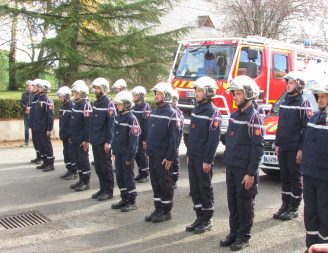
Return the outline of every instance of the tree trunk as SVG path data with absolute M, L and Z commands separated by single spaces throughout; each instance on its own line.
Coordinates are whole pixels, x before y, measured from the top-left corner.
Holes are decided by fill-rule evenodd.
M 17 37 L 17 31 L 18 15 L 16 12 L 13 16 L 11 31 L 11 36 L 10 49 L 8 57 L 9 65 L 9 90 L 18 90 L 19 86 L 16 79 L 16 57 Z M 17 8 L 17 1 L 15 1 L 15 8 Z

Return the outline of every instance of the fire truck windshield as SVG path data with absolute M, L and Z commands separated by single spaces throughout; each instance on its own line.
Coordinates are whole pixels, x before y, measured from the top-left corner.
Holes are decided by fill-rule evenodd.
M 207 46 L 206 45 L 199 47 L 189 47 L 185 49 L 178 65 L 178 67 L 174 75 L 179 78 L 190 79 L 194 80 L 195 79 L 202 76 L 209 76 L 215 79 L 220 80 L 227 80 L 232 63 L 233 59 L 236 49 L 236 47 L 231 45 L 215 45 Z

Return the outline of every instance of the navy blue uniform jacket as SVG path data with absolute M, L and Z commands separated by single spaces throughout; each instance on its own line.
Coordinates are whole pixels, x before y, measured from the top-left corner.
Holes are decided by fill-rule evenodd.
M 139 141 L 141 142 L 146 141 L 147 137 L 147 132 L 148 122 L 151 111 L 149 104 L 143 101 L 140 105 L 136 104 L 133 106 L 132 111 L 138 120 L 141 130 L 141 134 L 139 137 Z
M 302 162 L 301 167 L 303 175 L 305 175 L 317 179 L 328 181 L 328 150 L 327 146 L 328 142 L 328 125 L 326 125 L 326 121 L 327 115 L 323 112 L 318 112 L 311 117 L 307 125 L 302 153 Z
M 253 105 L 252 105 L 243 112 L 239 109 L 232 114 L 229 120 L 229 124 L 226 135 L 226 146 L 223 157 L 223 163 L 227 166 L 245 170 L 247 175 L 253 176 L 257 174 L 258 167 L 264 150 L 264 125 L 260 115 L 257 112 Z
M 192 111 L 191 116 L 190 129 L 187 148 L 187 155 L 192 156 L 199 157 L 205 163 L 212 164 L 214 161 L 216 150 L 219 143 L 220 139 L 221 116 L 217 108 L 213 104 L 211 100 L 206 102 L 197 104 Z
M 72 112 L 72 108 L 74 104 L 75 103 L 71 100 L 68 100 L 66 103 L 61 105 L 59 112 L 59 136 L 61 140 L 67 140 L 69 137 L 69 132 L 70 120 Z
M 72 143 L 80 144 L 84 141 L 89 142 L 89 127 L 90 129 L 89 122 L 90 114 L 92 111 L 91 106 L 87 99 L 80 99 L 77 101 L 75 101 L 75 105 L 73 106 L 72 111 L 70 122 L 70 139 L 74 142 Z
M 107 96 L 103 96 L 102 98 L 96 100 L 92 108 L 92 113 L 90 117 L 90 143 L 93 145 L 98 145 L 102 144 L 107 143 L 111 144 L 112 140 L 114 121 L 115 116 L 110 113 L 111 112 L 110 108 L 114 106 Z
M 36 103 L 34 106 L 34 112 L 32 126 L 33 124 L 33 130 L 38 131 L 52 131 L 54 122 L 54 106 L 53 101 L 49 98 L 47 94 L 44 93 L 39 95 Z
M 137 152 L 138 146 L 138 138 L 141 132 L 141 130 L 138 121 L 132 113 L 133 112 L 129 112 L 124 114 L 118 114 L 115 118 L 114 131 L 114 135 L 112 145 L 112 151 L 114 156 L 118 155 L 125 156 L 127 162 L 132 162 Z
M 162 106 L 159 106 L 152 110 L 149 120 L 148 124 L 147 143 L 147 155 L 159 158 L 164 158 L 170 161 L 174 160 L 176 152 L 176 118 L 175 116 L 176 112 L 172 108 L 170 104 L 166 104 Z
M 279 117 L 277 131 L 276 136 L 275 145 L 279 147 L 279 151 L 293 151 L 302 150 L 305 129 L 310 115 L 312 115 L 312 109 L 308 101 L 303 98 L 302 95 L 290 96 L 287 95 L 285 99 L 281 104 L 279 108 Z

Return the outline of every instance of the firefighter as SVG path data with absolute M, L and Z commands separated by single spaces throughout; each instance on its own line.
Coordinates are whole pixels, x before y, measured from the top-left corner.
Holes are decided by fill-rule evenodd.
M 68 86 L 64 86 L 59 88 L 56 94 L 59 98 L 61 105 L 59 112 L 59 136 L 62 141 L 63 147 L 63 153 L 65 166 L 67 170 L 64 174 L 59 177 L 66 180 L 78 178 L 77 177 L 76 156 L 74 151 L 73 146 L 69 141 L 69 127 L 72 111 L 72 107 L 75 105 L 71 99 L 71 90 Z
M 287 94 L 279 109 L 279 117 L 275 143 L 275 151 L 278 158 L 280 170 L 280 176 L 282 184 L 282 204 L 278 211 L 273 214 L 273 218 L 283 220 L 283 221 L 298 217 L 298 208 L 302 199 L 302 191 L 300 166 L 302 158 L 302 151 L 304 135 L 304 130 L 306 126 L 309 116 L 312 112 L 309 102 L 303 98 L 302 94 L 305 83 L 301 72 L 297 71 L 293 71 L 284 76 L 286 83 L 286 88 Z
M 220 241 L 220 247 L 229 247 L 233 251 L 237 251 L 249 246 L 249 240 L 251 236 L 251 229 L 253 225 L 255 197 L 257 193 L 258 181 L 258 168 L 264 149 L 264 126 L 261 117 L 255 108 L 252 102 L 256 94 L 254 88 L 254 80 L 247 76 L 242 75 L 236 77 L 227 88 L 227 92 L 232 92 L 238 110 L 231 114 L 226 135 L 226 146 L 223 157 L 223 163 L 226 167 L 226 177 L 228 205 L 230 214 L 229 219 L 230 232 L 226 238 Z
M 33 121 L 33 126 L 35 133 L 36 140 L 38 149 L 39 149 L 43 162 L 43 164 L 36 167 L 38 169 L 42 169 L 43 172 L 49 172 L 54 170 L 54 160 L 53 149 L 50 137 L 51 137 L 51 132 L 53 128 L 54 120 L 54 105 L 52 101 L 47 94 L 50 92 L 50 82 L 46 80 L 41 80 L 36 83 L 36 85 L 38 88 L 38 99 L 35 108 L 34 116 Z
M 117 94 L 121 91 L 127 90 L 127 84 L 125 80 L 123 79 L 117 79 L 119 80 L 115 81 L 112 87 L 113 90 L 115 94 Z
M 149 173 L 149 166 L 148 157 L 146 153 L 145 146 L 147 134 L 147 130 L 148 122 L 151 110 L 149 104 L 144 101 L 146 93 L 146 89 L 141 86 L 135 86 L 131 91 L 134 101 L 135 105 L 132 107 L 132 111 L 138 120 L 141 130 L 141 134 L 139 138 L 138 150 L 135 158 L 139 171 L 138 169 L 139 174 L 135 177 L 135 181 L 139 183 L 147 182 Z
M 301 165 L 303 177 L 304 216 L 304 220 L 306 231 L 306 245 L 309 249 L 313 244 L 322 243 L 328 243 L 328 199 L 327 195 L 328 189 L 328 151 L 327 147 L 328 139 L 328 82 L 326 80 L 315 83 L 311 88 L 317 99 L 318 103 L 319 111 L 310 118 L 307 125 L 302 153 L 302 163 Z
M 96 100 L 93 105 L 92 113 L 90 119 L 90 142 L 92 145 L 94 160 L 95 170 L 99 180 L 100 189 L 96 193 L 92 195 L 92 198 L 101 201 L 113 198 L 114 181 L 111 154 L 111 147 L 115 114 L 113 110 L 114 105 L 107 96 L 109 89 L 109 82 L 105 78 L 99 77 L 92 82 L 91 86 L 96 96 Z
M 74 105 L 72 111 L 69 128 L 70 128 L 70 136 L 69 140 L 72 144 L 76 157 L 79 179 L 76 183 L 71 185 L 70 188 L 76 191 L 83 191 L 89 189 L 89 184 L 91 172 L 90 168 L 89 157 L 89 122 L 90 114 L 92 110 L 91 106 L 88 100 L 89 89 L 83 80 L 76 80 L 72 86 L 72 90 L 74 98 Z
M 33 91 L 33 98 L 31 101 L 31 105 L 30 112 L 28 120 L 28 125 L 31 129 L 32 137 L 33 148 L 34 147 L 36 153 L 36 157 L 30 161 L 31 163 L 40 164 L 42 163 L 42 160 L 40 152 L 38 147 L 37 146 L 36 135 L 35 137 L 34 122 L 35 108 L 38 98 L 38 89 L 36 85 L 36 82 L 39 80 L 43 81 L 40 79 L 36 79 L 32 81 Z
M 179 176 L 180 167 L 179 152 L 179 148 L 181 141 L 183 133 L 184 119 L 183 113 L 182 112 L 177 106 L 178 101 L 179 99 L 179 95 L 177 91 L 178 90 L 172 90 L 172 107 L 176 112 L 176 139 L 177 137 L 176 143 L 177 149 L 175 158 L 172 164 L 172 180 L 173 188 L 177 190 L 177 183 Z
M 152 110 L 148 124 L 146 147 L 147 153 L 149 156 L 149 168 L 151 183 L 154 195 L 154 204 L 155 210 L 144 218 L 146 222 L 163 222 L 171 219 L 171 210 L 173 206 L 173 196 L 174 190 L 172 184 L 171 171 L 172 173 L 172 163 L 175 159 L 176 147 L 176 125 L 175 112 L 172 108 L 171 104 L 172 100 L 172 89 L 169 83 L 158 83 L 151 89 L 155 94 L 155 101 L 156 107 Z
M 121 193 L 121 200 L 110 207 L 113 209 L 119 209 L 123 212 L 128 212 L 136 209 L 136 205 L 135 201 L 137 195 L 136 186 L 134 178 L 134 159 L 137 152 L 138 144 L 138 138 L 141 132 L 141 130 L 137 119 L 131 111 L 133 104 L 133 99 L 132 94 L 128 91 L 121 91 L 115 96 L 114 101 L 117 107 L 118 114 L 115 119 L 114 130 L 113 145 L 112 143 L 113 156 L 115 160 L 116 174 L 117 184 Z
M 220 130 L 221 116 L 219 110 L 213 105 L 212 100 L 216 93 L 217 88 L 216 81 L 209 77 L 205 76 L 196 80 L 193 85 L 195 92 L 195 96 L 197 104 L 191 113 L 190 129 L 187 147 L 187 158 L 189 178 L 190 187 L 190 191 L 196 214 L 196 220 L 190 225 L 186 227 L 186 231 L 198 234 L 211 230 L 212 226 L 211 219 L 214 212 L 214 199 L 212 181 L 211 183 L 213 171 L 212 172 L 216 150 L 218 146 L 220 138 Z

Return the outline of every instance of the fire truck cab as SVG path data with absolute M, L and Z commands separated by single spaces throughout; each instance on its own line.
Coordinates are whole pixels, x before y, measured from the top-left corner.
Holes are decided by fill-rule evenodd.
M 301 68 L 303 65 L 298 63 L 310 59 L 327 60 L 328 56 L 321 52 L 299 46 L 261 37 L 248 37 L 246 38 L 218 38 L 180 41 L 170 74 L 170 79 L 173 88 L 178 90 L 179 96 L 179 101 L 178 106 L 183 112 L 185 117 L 184 140 L 188 138 L 191 111 L 195 104 L 194 93 L 192 86 L 193 81 L 202 76 L 208 76 L 215 79 L 218 87 L 216 95 L 213 99 L 213 103 L 218 107 L 222 115 L 223 120 L 221 128 L 222 132 L 221 137 L 221 141 L 225 144 L 225 135 L 227 128 L 230 114 L 237 109 L 233 99 L 232 94 L 227 94 L 226 90 L 232 79 L 239 75 L 248 75 L 256 81 L 261 91 L 258 102 L 265 110 L 269 111 L 277 100 L 285 90 L 285 83 L 281 78 L 290 71 Z

